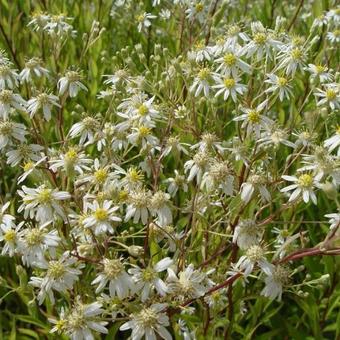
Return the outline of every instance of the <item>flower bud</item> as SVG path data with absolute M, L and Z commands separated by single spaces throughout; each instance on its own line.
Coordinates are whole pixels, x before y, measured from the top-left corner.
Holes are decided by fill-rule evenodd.
M 134 245 L 133 246 L 129 246 L 128 248 L 128 252 L 131 256 L 136 257 L 137 257 L 141 256 L 144 252 L 144 251 L 143 247 Z

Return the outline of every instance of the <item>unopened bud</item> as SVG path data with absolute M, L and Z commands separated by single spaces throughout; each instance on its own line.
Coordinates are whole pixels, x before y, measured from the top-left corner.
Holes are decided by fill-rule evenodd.
M 143 248 L 144 247 L 134 245 L 133 246 L 129 246 L 128 248 L 128 252 L 131 256 L 136 257 L 138 257 L 142 255 L 144 251 Z

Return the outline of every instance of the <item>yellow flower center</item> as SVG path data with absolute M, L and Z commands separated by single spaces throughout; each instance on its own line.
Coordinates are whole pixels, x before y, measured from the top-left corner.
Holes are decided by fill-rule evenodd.
M 94 215 L 95 219 L 99 221 L 103 221 L 107 219 L 108 215 L 107 210 L 106 210 L 102 208 L 99 208 L 95 211 Z
M 306 188 L 310 188 L 312 186 L 313 182 L 313 177 L 311 175 L 307 174 L 302 174 L 298 179 L 298 183 L 300 187 Z
M 47 188 L 45 188 L 41 190 L 38 196 L 38 200 L 40 204 L 45 204 L 50 202 L 52 198 L 52 190 Z
M 316 68 L 317 73 L 319 74 L 325 72 L 327 68 L 326 67 L 321 65 L 317 65 Z
M 339 37 L 340 35 L 340 30 L 335 30 L 334 32 L 333 30 L 333 34 L 335 37 Z
M 282 87 L 286 85 L 288 82 L 288 80 L 287 79 L 283 77 L 279 77 L 278 80 L 278 85 Z
M 329 100 L 330 101 L 335 99 L 336 97 L 336 91 L 332 89 L 327 89 L 326 92 L 326 96 L 327 100 Z
M 138 111 L 138 112 L 141 116 L 145 116 L 148 112 L 149 111 L 146 105 L 144 104 L 143 104 L 139 106 Z
M 104 272 L 109 279 L 115 279 L 121 274 L 124 269 L 124 267 L 120 260 L 105 260 L 104 265 Z
M 141 126 L 140 128 L 139 126 L 138 132 L 139 130 L 139 134 L 142 138 L 143 137 L 150 135 L 151 131 L 151 129 L 145 126 Z
M 252 123 L 259 123 L 260 121 L 260 116 L 259 112 L 258 112 L 255 110 L 251 110 L 248 114 L 248 120 Z
M 137 182 L 143 179 L 143 174 L 141 174 L 141 172 L 134 167 L 133 167 L 128 170 L 126 177 L 129 181 L 130 182 Z
M 293 60 L 299 60 L 301 59 L 303 54 L 301 50 L 298 48 L 294 48 L 291 52 L 291 56 Z
M 198 78 L 201 80 L 205 80 L 209 77 L 210 73 L 210 69 L 208 68 L 204 68 L 200 70 L 198 74 Z
M 66 160 L 72 162 L 74 162 L 78 157 L 78 155 L 75 149 L 70 149 L 65 155 Z
M 14 243 L 16 236 L 16 232 L 13 230 L 8 230 L 4 235 L 4 239 L 5 241 L 10 243 Z
M 201 3 L 199 3 L 195 5 L 195 8 L 196 12 L 201 12 L 204 8 L 203 4 Z
M 229 89 L 234 87 L 235 85 L 235 80 L 232 78 L 226 78 L 225 80 L 224 78 L 224 83 L 225 87 Z
M 95 179 L 98 183 L 102 183 L 106 180 L 107 176 L 107 171 L 104 169 L 100 169 L 96 171 L 95 171 L 94 175 Z
M 147 281 L 151 281 L 155 278 L 155 274 L 154 271 L 150 268 L 145 268 L 147 269 L 143 270 L 142 275 L 144 281 L 149 282 Z
M 253 39 L 255 43 L 259 45 L 263 45 L 266 42 L 267 38 L 266 34 L 264 33 L 257 33 L 255 34 Z
M 226 55 L 225 53 L 224 59 L 223 57 L 224 62 L 227 66 L 231 66 L 235 64 L 237 59 L 233 53 L 227 53 Z
M 61 262 L 55 261 L 50 261 L 48 270 L 47 275 L 52 278 L 57 279 L 61 278 L 65 273 L 65 269 Z
M 29 162 L 25 163 L 23 167 L 25 173 L 26 172 L 30 170 L 33 169 L 34 165 L 32 162 Z
M 41 230 L 37 229 L 33 229 L 29 231 L 28 232 L 25 237 L 25 240 L 28 246 L 32 247 L 33 246 L 40 244 L 43 240 L 44 233 Z

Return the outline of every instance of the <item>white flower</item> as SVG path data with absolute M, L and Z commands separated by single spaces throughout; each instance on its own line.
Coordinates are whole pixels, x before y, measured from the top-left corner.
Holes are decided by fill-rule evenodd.
M 11 110 L 11 108 L 16 109 L 20 111 L 25 111 L 26 104 L 27 104 L 25 100 L 18 94 L 13 93 L 12 90 L 4 89 L 0 91 L 0 117 L 3 119 L 8 119 L 9 114 Z
M 52 333 L 57 331 L 60 332 L 60 331 L 70 336 L 70 340 L 94 340 L 94 335 L 93 337 L 92 331 L 108 334 L 108 330 L 104 327 L 108 324 L 106 321 L 101 321 L 99 315 L 103 314 L 104 310 L 100 307 L 103 305 L 98 302 L 94 302 L 90 304 L 83 304 L 78 300 L 76 304 L 68 315 L 62 315 L 61 322 L 50 320 L 52 322 L 56 323 L 56 325 L 51 331 Z
M 340 225 L 340 213 L 333 213 L 329 214 L 326 214 L 325 217 L 329 219 L 330 226 L 330 230 L 332 230 L 338 228 Z
M 8 63 L 1 64 L 0 62 L 0 90 L 7 89 L 5 88 L 12 89 L 18 85 L 18 77 L 19 77 L 15 70 L 14 70 L 9 66 L 12 66 Z
M 241 79 L 237 77 L 235 78 L 229 78 L 227 77 L 223 79 L 218 77 L 215 78 L 217 84 L 212 87 L 217 90 L 215 96 L 216 97 L 222 95 L 225 101 L 231 96 L 233 101 L 236 102 L 237 100 L 237 96 L 238 94 L 242 95 L 246 92 L 247 86 L 239 83 L 237 82 Z
M 235 121 L 243 121 L 241 127 L 246 129 L 248 135 L 254 132 L 256 137 L 259 138 L 260 136 L 261 129 L 264 129 L 273 124 L 272 120 L 265 116 L 261 112 L 267 104 L 267 100 L 259 104 L 256 109 L 248 108 L 241 108 L 241 111 L 245 113 L 232 119 Z
M 22 143 L 26 141 L 25 135 L 29 134 L 27 133 L 25 125 L 7 120 L 1 121 L 0 119 L 0 150 L 4 148 L 8 145 L 11 145 L 13 139 Z
M 154 216 L 155 215 L 156 215 L 158 219 L 158 223 L 162 226 L 164 226 L 168 225 L 172 223 L 172 215 L 170 207 L 169 208 L 170 195 L 161 191 L 157 191 L 153 196 L 151 199 L 150 204 L 150 210 Z
M 109 288 L 110 296 L 113 297 L 117 295 L 119 299 L 123 299 L 129 296 L 130 291 L 134 291 L 134 285 L 132 279 L 126 272 L 124 267 L 125 265 L 121 259 L 109 259 L 105 258 L 103 261 L 103 269 L 101 273 L 92 281 L 92 285 L 98 284 L 98 287 L 96 289 L 96 294 L 103 290 L 109 282 Z
M 42 65 L 42 60 L 38 58 L 32 58 L 25 63 L 25 66 L 23 70 L 19 74 L 21 82 L 30 82 L 33 78 L 34 75 L 38 78 L 49 75 L 49 71 L 45 68 Z
M 201 23 L 205 20 L 206 14 L 207 14 L 208 6 L 205 5 L 203 1 L 195 0 L 191 1 L 187 1 L 189 4 L 189 8 L 187 8 L 185 12 L 187 15 L 187 17 L 190 21 L 197 20 Z
M 18 179 L 18 184 L 22 183 L 29 175 L 33 173 L 33 171 L 37 169 L 40 164 L 44 162 L 48 158 L 46 157 L 47 156 L 41 158 L 41 159 L 34 163 L 30 161 L 26 162 L 23 166 L 24 173 L 19 176 Z
M 294 45 L 289 45 L 281 49 L 281 53 L 278 58 L 278 59 L 282 59 L 281 60 L 277 67 L 279 69 L 284 68 L 287 75 L 294 75 L 296 71 L 300 68 L 302 70 L 304 69 L 306 54 L 305 50 L 301 47 L 298 47 Z
M 92 211 L 91 215 L 84 220 L 84 226 L 87 228 L 94 228 L 95 235 L 98 235 L 109 232 L 110 233 L 115 233 L 112 224 L 115 222 L 120 222 L 122 219 L 114 214 L 119 208 L 118 206 L 112 206 L 113 202 L 106 200 L 101 204 L 96 201 L 93 202 L 93 204 L 89 203 L 88 208 Z
M 266 182 L 267 182 L 266 178 L 262 175 L 256 174 L 254 174 L 249 176 L 248 180 L 241 185 L 241 199 L 246 203 L 248 203 L 253 196 L 254 192 L 258 191 L 260 195 L 262 200 L 265 201 L 269 202 L 271 198 L 271 197 L 270 193 L 266 187 Z
M 70 137 L 73 138 L 80 136 L 80 140 L 79 143 L 80 145 L 84 144 L 87 140 L 87 142 L 85 145 L 93 143 L 95 134 L 99 129 L 100 125 L 98 120 L 92 117 L 86 117 L 79 122 L 78 122 L 73 125 L 72 126 L 69 132 Z
M 137 16 L 136 15 L 136 19 L 138 23 L 138 32 L 141 32 L 143 28 L 147 28 L 151 26 L 151 20 L 157 18 L 157 16 L 150 13 L 147 13 L 145 12 L 141 14 Z
M 27 110 L 30 114 L 30 117 L 33 118 L 36 113 L 41 109 L 42 109 L 43 114 L 46 121 L 49 121 L 51 118 L 51 108 L 54 106 L 61 107 L 58 103 L 59 98 L 57 96 L 50 94 L 44 93 L 40 93 L 42 94 L 39 94 L 35 97 L 30 99 L 27 103 Z
M 329 152 L 332 152 L 334 149 L 338 148 L 338 155 L 339 157 L 340 155 L 340 148 L 337 147 L 339 147 L 340 145 L 340 125 L 339 125 L 336 130 L 334 135 L 324 141 L 324 147 L 327 148 L 328 148 Z
M 24 160 L 24 161 L 28 162 L 33 161 L 37 162 L 38 161 L 43 157 L 44 157 L 40 152 L 44 149 L 41 145 L 21 143 L 21 144 L 16 145 L 16 149 L 11 150 L 6 153 L 7 159 L 7 164 L 11 165 L 13 167 L 17 165 Z
M 163 259 L 158 262 L 153 266 L 149 266 L 144 269 L 142 269 L 136 266 L 128 270 L 129 273 L 133 275 L 133 279 L 136 286 L 136 290 L 141 291 L 141 300 L 142 302 L 146 301 L 149 297 L 152 290 L 156 288 L 156 290 L 160 296 L 165 296 L 168 291 L 167 285 L 165 283 L 160 277 L 159 279 L 158 273 L 166 270 L 173 264 L 173 260 L 168 257 Z
M 261 295 L 262 295 L 271 299 L 275 299 L 276 297 L 280 302 L 282 298 L 283 285 L 284 287 L 289 281 L 290 273 L 285 267 L 278 265 L 276 266 L 270 266 L 270 272 L 266 271 L 265 286 L 261 293 Z
M 315 96 L 320 97 L 320 99 L 317 103 L 318 106 L 325 105 L 325 104 L 329 105 L 332 110 L 339 109 L 340 109 L 340 101 L 339 84 L 335 83 L 332 83 L 328 84 L 324 84 L 325 90 L 317 89 L 318 92 L 315 93 Z
M 298 196 L 302 195 L 303 200 L 306 204 L 311 199 L 314 204 L 317 204 L 317 199 L 315 194 L 313 190 L 314 188 L 319 186 L 319 182 L 323 174 L 319 174 L 314 177 L 314 176 L 308 173 L 304 173 L 298 176 L 300 177 L 292 176 L 287 176 L 285 175 L 281 177 L 288 181 L 295 182 L 295 184 L 290 185 L 282 189 L 281 188 L 281 192 L 286 192 L 294 190 L 290 196 L 289 201 L 290 202 L 294 201 Z
M 140 219 L 145 226 L 148 222 L 149 212 L 151 197 L 151 193 L 143 189 L 139 189 L 129 193 L 128 204 L 124 221 L 126 222 L 133 217 L 133 223 L 138 223 Z
M 157 335 L 166 340 L 171 340 L 172 338 L 171 334 L 167 331 L 166 327 L 169 326 L 169 319 L 167 315 L 161 312 L 168 306 L 165 304 L 156 303 L 158 304 L 153 304 L 149 307 L 145 308 L 146 307 L 142 308 L 140 312 L 135 314 L 131 314 L 131 320 L 123 324 L 119 329 L 123 331 L 130 329 L 132 329 L 131 340 L 140 340 L 144 335 L 146 340 L 155 340 L 157 337 Z
M 14 224 L 15 217 L 11 215 L 6 213 L 6 211 L 9 207 L 10 205 L 10 201 L 9 201 L 2 205 L 0 205 L 1 209 L 0 210 L 0 225 L 7 225 L 12 227 Z
M 204 174 L 208 169 L 210 165 L 210 157 L 208 153 L 204 151 L 200 151 L 194 155 L 193 159 L 188 161 L 184 164 L 184 168 L 186 173 L 189 172 L 188 178 L 187 179 L 189 182 L 193 180 L 196 176 L 196 179 L 197 183 L 201 183 L 202 178 Z
M 59 79 L 58 83 L 59 95 L 63 95 L 67 92 L 71 98 L 76 97 L 80 89 L 87 91 L 88 91 L 86 87 L 86 86 L 81 83 L 81 77 L 79 73 L 75 71 L 70 71 L 66 72 L 65 76 Z
M 190 92 L 194 93 L 195 98 L 196 97 L 200 95 L 202 91 L 206 97 L 209 95 L 210 87 L 210 83 L 212 79 L 212 73 L 210 69 L 208 68 L 202 68 L 198 73 L 197 77 L 195 77 L 193 83 L 190 88 Z
M 70 258 L 68 253 L 64 253 L 59 260 L 52 260 L 48 262 L 44 260 L 35 264 L 39 268 L 47 270 L 42 277 L 32 276 L 29 282 L 32 286 L 40 288 L 40 290 L 37 297 L 39 304 L 42 304 L 47 296 L 49 297 L 51 303 L 54 304 L 55 302 L 53 291 L 54 290 L 58 292 L 64 293 L 72 289 L 75 281 L 78 281 L 79 277 L 78 277 L 82 272 L 78 269 L 72 266 L 76 263 L 76 259 Z
M 334 29 L 336 30 L 327 32 L 326 37 L 330 43 L 335 44 L 339 44 L 340 42 L 340 29 Z
M 137 127 L 132 128 L 132 132 L 131 133 L 127 135 L 127 138 L 131 144 L 137 145 L 141 144 L 142 145 L 142 149 L 146 149 L 149 146 L 156 146 L 159 144 L 159 140 L 156 136 L 152 135 L 152 128 L 155 126 L 149 122 L 147 125 L 141 125 Z
M 59 202 L 65 200 L 70 199 L 71 195 L 67 192 L 49 188 L 45 185 L 42 185 L 37 188 L 29 188 L 25 186 L 22 186 L 22 190 L 18 190 L 18 194 L 23 198 L 23 202 L 19 208 L 18 212 L 24 211 L 24 217 L 36 218 L 37 221 L 44 223 L 48 221 L 53 220 L 55 214 L 60 217 L 65 218 L 65 214 L 63 208 Z
M 249 219 L 247 220 L 243 220 L 239 222 L 234 231 L 233 238 L 233 243 L 237 243 L 237 244 L 239 248 L 245 250 L 249 248 L 254 245 L 258 245 L 260 242 L 262 238 L 263 233 L 263 229 L 257 225 L 255 221 Z
M 266 274 L 270 275 L 271 269 L 271 264 L 267 262 L 264 249 L 261 246 L 257 245 L 252 245 L 246 250 L 245 255 L 242 255 L 236 264 L 235 267 L 243 271 L 243 275 L 246 277 L 253 271 L 256 265 L 258 265 Z
M 167 190 L 170 194 L 171 196 L 175 196 L 177 192 L 181 187 L 183 191 L 186 192 L 188 191 L 188 185 L 186 181 L 185 176 L 180 174 L 178 171 L 179 170 L 174 170 L 175 176 L 176 177 L 171 177 L 167 178 L 164 182 L 167 184 L 168 184 Z
M 74 172 L 74 171 L 80 174 L 83 174 L 84 170 L 89 170 L 89 167 L 87 165 L 92 163 L 92 159 L 86 158 L 85 153 L 84 152 L 80 152 L 75 148 L 70 148 L 65 154 L 61 154 L 59 159 L 52 159 L 49 161 L 50 165 L 50 169 L 54 172 L 57 172 L 58 169 L 61 168 L 69 174 Z
M 291 86 L 289 85 L 289 81 L 287 78 L 283 77 L 278 77 L 277 75 L 273 74 L 269 74 L 267 75 L 268 79 L 264 81 L 272 86 L 265 90 L 265 93 L 269 93 L 273 92 L 274 93 L 278 93 L 281 102 L 286 97 L 288 100 L 292 95 Z
M 207 289 L 204 284 L 204 281 L 206 277 L 204 273 L 194 269 L 194 265 L 190 264 L 186 269 L 178 273 L 178 277 L 175 273 L 171 268 L 168 268 L 168 276 L 167 280 L 169 291 L 174 294 L 178 297 L 183 298 L 197 298 L 202 296 L 206 293 Z
M 0 225 L 0 242 L 4 242 L 1 253 L 2 257 L 7 255 L 11 257 L 18 251 L 19 247 L 19 232 L 21 228 L 24 224 L 24 222 L 19 223 L 17 226 L 12 222 L 11 223 L 1 224 Z
M 32 228 L 27 228 L 20 231 L 18 235 L 19 239 L 18 243 L 19 245 L 17 251 L 22 254 L 22 262 L 26 265 L 35 265 L 38 263 L 44 262 L 44 255 L 47 250 L 51 255 L 55 255 L 55 249 L 58 245 L 61 239 L 58 235 L 57 230 L 53 230 L 49 231 L 45 228 L 50 224 L 50 220 L 48 222 L 38 227 Z
M 320 80 L 321 83 L 325 82 L 329 82 L 333 80 L 333 75 L 328 72 L 328 70 L 327 66 L 320 65 L 308 64 L 308 68 L 306 70 L 310 72 L 311 74 L 311 79 L 315 80 Z

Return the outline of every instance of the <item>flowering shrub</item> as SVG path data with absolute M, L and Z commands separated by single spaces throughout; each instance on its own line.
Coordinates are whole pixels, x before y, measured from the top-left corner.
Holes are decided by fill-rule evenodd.
M 339 289 L 340 219 L 338 193 L 340 181 L 339 74 L 340 10 L 335 1 L 218 0 L 204 1 L 193 0 L 37 1 L 1 1 L 0 24 L 0 148 L 1 153 L 0 212 L 0 338 L 9 339 L 147 339 L 334 339 L 339 337 Z

